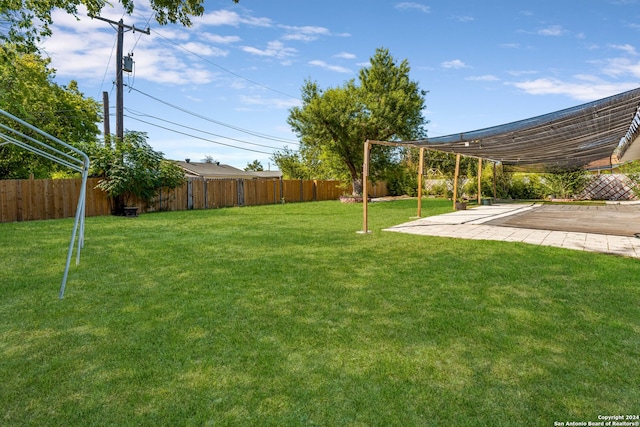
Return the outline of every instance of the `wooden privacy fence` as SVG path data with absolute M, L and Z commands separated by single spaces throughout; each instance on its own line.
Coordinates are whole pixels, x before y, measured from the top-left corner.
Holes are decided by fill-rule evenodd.
M 337 200 L 345 191 L 338 181 L 312 180 L 246 179 L 211 179 L 191 178 L 182 187 L 172 190 L 163 189 L 155 200 L 147 206 L 142 203 L 136 203 L 142 212 L 187 210 L 192 209 L 207 209 L 227 207 L 330 200 Z M 81 179 L 71 179 L 55 180 L 0 180 L 0 222 L 8 222 L 66 218 L 74 216 L 81 184 Z M 86 216 L 110 215 L 111 211 L 109 201 L 104 192 L 95 188 L 100 178 L 89 178 L 87 183 Z M 372 197 L 388 196 L 387 183 L 379 182 L 372 186 Z

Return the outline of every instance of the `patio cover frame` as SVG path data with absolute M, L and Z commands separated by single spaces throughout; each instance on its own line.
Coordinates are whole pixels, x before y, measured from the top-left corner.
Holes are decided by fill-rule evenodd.
M 640 150 L 629 150 L 638 138 L 638 124 L 640 120 L 640 87 L 616 95 L 536 117 L 478 130 L 412 141 L 401 141 L 400 145 L 411 145 L 428 149 L 484 159 L 507 166 L 532 171 L 544 171 L 584 167 L 595 161 L 611 158 L 618 147 L 617 155 L 623 162 L 640 158 Z
M 90 163 L 89 157 L 85 153 L 53 136 L 1 109 L 0 113 L 14 123 L 43 137 L 44 141 L 39 140 L 5 124 L 0 123 L 0 145 L 13 144 L 21 148 L 51 160 L 82 174 L 82 183 L 76 209 L 74 224 L 68 250 L 65 268 L 59 293 L 59 299 L 63 298 L 66 286 L 70 264 L 77 236 L 76 264 L 79 264 L 81 249 L 84 245 L 84 227 L 86 192 L 86 187 Z
M 474 131 L 458 133 L 439 137 L 408 141 L 364 141 L 363 183 L 363 233 L 368 233 L 367 185 L 370 148 L 374 144 L 415 147 L 421 148 L 421 158 L 424 149 L 446 152 L 488 160 L 510 167 L 533 171 L 550 171 L 585 167 L 594 162 L 607 158 L 611 164 L 615 155 L 621 161 L 626 162 L 640 159 L 640 87 L 619 94 L 555 112 L 523 120 Z M 422 176 L 422 160 L 418 175 Z

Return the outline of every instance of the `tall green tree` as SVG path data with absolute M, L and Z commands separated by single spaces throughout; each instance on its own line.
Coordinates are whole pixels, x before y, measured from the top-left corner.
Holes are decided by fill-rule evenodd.
M 313 150 L 329 163 L 334 160 L 340 161 L 336 175 L 348 175 L 355 193 L 362 193 L 363 143 L 367 140 L 403 140 L 416 139 L 424 135 L 425 120 L 422 114 L 425 104 L 426 92 L 420 89 L 418 83 L 409 79 L 410 68 L 407 59 L 397 63 L 386 48 L 378 48 L 370 61 L 370 66 L 360 70 L 357 82 L 353 79 L 338 87 L 321 90 L 315 82 L 306 80 L 302 88 L 302 106 L 291 108 L 288 123 L 300 139 L 300 153 L 304 157 L 306 152 Z M 381 177 L 389 166 L 397 161 L 394 150 L 377 145 L 372 148 L 370 171 L 372 178 Z
M 0 108 L 36 126 L 57 138 L 82 150 L 96 144 L 99 129 L 97 123 L 101 121 L 100 104 L 91 98 L 86 98 L 79 90 L 76 82 L 72 81 L 66 86 L 60 86 L 53 81 L 55 74 L 49 66 L 49 60 L 41 58 L 38 54 L 22 54 L 13 50 L 11 45 L 0 45 L 0 56 L 5 57 L 12 56 L 12 61 L 0 61 Z M 60 169 L 59 165 L 13 145 L 0 146 L 0 179 L 26 179 L 31 174 L 39 178 L 50 177 L 52 173 Z
M 0 0 L 0 40 L 12 41 L 32 52 L 36 50 L 36 42 L 51 34 L 52 14 L 53 9 L 62 9 L 74 16 L 78 16 L 78 7 L 84 5 L 90 15 L 98 15 L 103 8 L 111 3 L 106 0 Z M 169 23 L 180 23 L 186 26 L 190 26 L 192 17 L 201 16 L 204 12 L 204 0 L 150 0 L 150 4 L 155 13 L 155 20 L 162 25 Z M 128 14 L 132 13 L 134 9 L 134 0 L 119 0 Z M 240 0 L 231 0 L 236 4 Z

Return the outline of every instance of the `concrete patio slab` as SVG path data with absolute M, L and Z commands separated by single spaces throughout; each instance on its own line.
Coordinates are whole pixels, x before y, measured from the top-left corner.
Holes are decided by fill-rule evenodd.
M 509 203 L 475 207 L 471 209 L 419 219 L 389 228 L 384 231 L 433 236 L 480 240 L 493 240 L 559 247 L 569 249 L 606 253 L 629 257 L 640 258 L 640 227 L 640 204 L 596 206 L 585 206 L 571 205 L 566 208 L 539 204 L 513 204 Z

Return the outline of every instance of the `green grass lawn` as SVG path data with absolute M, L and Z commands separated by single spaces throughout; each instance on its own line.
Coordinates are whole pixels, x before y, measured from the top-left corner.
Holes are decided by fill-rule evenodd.
M 0 224 L 0 426 L 158 426 L 199 425 L 228 426 L 341 426 L 440 425 L 475 426 L 554 425 L 554 421 L 598 421 L 598 415 L 637 414 L 640 410 L 640 266 L 639 260 L 516 243 L 462 240 L 382 232 L 383 228 L 407 221 L 416 211 L 415 199 L 371 204 L 369 236 L 355 233 L 362 227 L 362 206 L 327 202 L 150 214 L 134 219 L 110 217 L 87 218 L 86 243 L 80 264 L 71 268 L 64 300 L 57 299 L 72 225 L 72 220 Z M 423 216 L 449 211 L 450 201 L 430 200 L 423 203 Z

